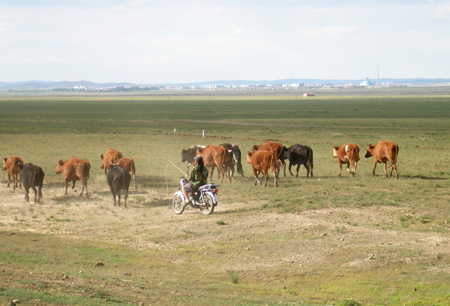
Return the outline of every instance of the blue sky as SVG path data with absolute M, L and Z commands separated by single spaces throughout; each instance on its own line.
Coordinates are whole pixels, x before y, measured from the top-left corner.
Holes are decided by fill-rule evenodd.
M 313 1 L 221 0 L 138 0 L 122 1 L 118 0 L 62 1 L 0 0 L 0 81 L 9 82 L 32 80 L 114 82 L 129 82 L 145 84 L 176 83 L 223 80 L 270 80 L 292 78 L 349 79 L 376 78 L 378 66 L 381 78 L 450 78 L 450 1 L 430 1 L 412 0 L 408 1 L 320 0 Z

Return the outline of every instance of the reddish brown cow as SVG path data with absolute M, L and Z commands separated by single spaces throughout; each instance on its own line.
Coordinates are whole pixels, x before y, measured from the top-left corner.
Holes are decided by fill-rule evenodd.
M 399 151 L 399 147 L 396 143 L 388 141 L 381 141 L 374 146 L 370 144 L 368 145 L 367 150 L 365 157 L 368 158 L 372 156 L 374 157 L 373 175 L 374 177 L 377 163 L 384 163 L 384 171 L 387 178 L 388 176 L 386 168 L 387 166 L 386 164 L 388 160 L 391 164 L 391 170 L 389 176 L 390 178 L 394 169 L 395 169 L 396 175 L 397 180 L 398 176 L 397 168 L 396 164 Z
M 354 176 L 356 173 L 357 163 L 360 159 L 359 154 L 360 150 L 358 146 L 350 143 L 347 143 L 341 146 L 334 146 L 333 151 L 333 158 L 338 158 L 339 170 L 339 176 L 341 176 L 342 164 L 347 164 L 347 171 Z M 352 170 L 349 169 L 351 165 Z
M 136 180 L 136 176 L 135 172 L 136 172 L 135 168 L 135 164 L 133 159 L 123 158 L 121 158 L 116 161 L 113 161 L 111 165 L 115 166 L 116 165 L 117 165 L 123 169 L 124 169 L 130 172 L 133 178 L 134 182 L 134 186 L 137 190 Z
M 65 188 L 65 195 L 67 195 L 68 184 L 71 180 L 73 182 L 72 189 L 74 188 L 76 181 L 81 180 L 83 185 L 82 192 L 81 190 L 80 196 L 82 196 L 84 190 L 87 197 L 88 195 L 87 185 L 87 181 L 89 178 L 90 168 L 91 166 L 89 162 L 83 159 L 73 157 L 66 161 L 60 160 L 58 161 L 56 167 L 56 174 L 62 173 L 64 178 Z
M 10 187 L 10 183 L 11 177 L 12 175 L 13 185 L 13 186 L 14 191 L 18 185 L 20 189 L 22 185 L 21 183 L 21 179 L 19 171 L 19 165 L 24 165 L 23 160 L 20 158 L 15 156 L 11 156 L 7 158 L 3 158 L 3 166 L 2 170 L 7 171 L 7 187 Z
M 269 168 L 270 168 L 274 176 L 275 187 L 278 187 L 277 178 L 278 174 L 277 173 L 277 157 L 276 152 L 272 151 L 263 151 L 257 150 L 259 151 L 247 152 L 247 163 L 251 164 L 255 178 L 254 186 L 258 183 L 262 183 L 257 179 L 261 171 L 263 172 L 265 179 L 264 187 L 267 187 L 268 173 Z
M 107 176 L 107 170 L 110 170 L 110 165 L 114 162 L 123 157 L 122 153 L 121 153 L 111 148 L 107 150 L 103 156 L 103 154 L 99 154 L 101 163 L 101 167 L 99 168 L 104 169 L 105 176 L 106 174 Z
M 260 150 L 270 151 L 270 150 L 275 152 L 276 154 L 277 160 L 281 160 L 280 161 L 283 166 L 284 172 L 284 177 L 286 177 L 286 172 L 285 153 L 284 146 L 279 143 L 269 142 L 265 142 L 260 145 L 254 145 L 252 148 L 253 151 Z M 277 165 L 278 170 L 278 174 L 280 170 L 280 165 Z
M 224 167 L 226 168 L 230 183 L 232 182 L 232 178 L 230 174 L 230 159 L 229 154 L 225 148 L 221 146 L 209 145 L 204 148 L 198 147 L 197 150 L 197 155 L 201 155 L 203 157 L 204 165 L 209 168 L 211 168 L 209 175 L 212 179 L 215 167 L 217 167 L 221 175 L 220 182 L 222 182 L 224 177 L 225 172 Z

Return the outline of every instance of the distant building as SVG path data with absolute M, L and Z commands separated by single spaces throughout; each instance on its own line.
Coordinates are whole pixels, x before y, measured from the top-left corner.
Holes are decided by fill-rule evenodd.
M 368 86 L 372 85 L 370 80 L 368 80 L 370 79 L 366 77 L 366 78 L 362 83 L 361 81 L 360 86 Z
M 315 93 L 305 93 L 304 92 L 303 97 L 314 96 L 315 96 Z

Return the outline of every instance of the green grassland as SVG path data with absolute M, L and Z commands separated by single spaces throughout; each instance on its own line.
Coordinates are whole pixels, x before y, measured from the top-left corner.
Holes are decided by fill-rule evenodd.
M 450 225 L 450 89 L 431 89 L 405 94 L 405 89 L 382 94 L 365 94 L 327 95 L 304 98 L 299 95 L 265 95 L 227 96 L 222 95 L 86 96 L 22 96 L 0 97 L 0 153 L 2 157 L 15 155 L 44 168 L 46 189 L 62 188 L 62 177 L 55 174 L 56 161 L 74 156 L 87 159 L 91 164 L 90 193 L 108 196 L 108 202 L 99 202 L 100 215 L 81 220 L 67 212 L 77 208 L 78 203 L 62 197 L 52 198 L 65 218 L 52 215 L 48 231 L 36 233 L 27 229 L 33 225 L 33 215 L 45 214 L 49 200 L 38 208 L 24 202 L 21 196 L 16 208 L 0 204 L 0 214 L 19 213 L 13 226 L 0 223 L 0 304 L 18 298 L 22 304 L 85 305 L 157 304 L 168 305 L 450 305 Z M 254 185 L 250 165 L 243 165 L 246 177 L 235 177 L 233 184 L 223 181 L 215 214 L 209 217 L 190 211 L 145 235 L 150 240 L 167 248 L 137 250 L 127 244 L 127 233 L 120 233 L 123 244 L 100 239 L 73 239 L 51 231 L 75 220 L 125 227 L 125 220 L 131 223 L 130 232 L 149 226 L 153 217 L 174 215 L 168 204 L 182 174 L 168 160 L 185 170 L 185 164 L 181 163 L 181 150 L 197 144 L 218 144 L 228 142 L 239 145 L 244 156 L 251 146 L 266 140 L 276 141 L 288 146 L 298 143 L 308 145 L 314 150 L 314 178 L 305 178 L 306 170 L 302 167 L 297 178 L 280 176 L 278 189 L 273 186 L 272 173 L 267 188 Z M 131 189 L 129 207 L 118 215 L 113 211 L 98 156 L 109 148 L 118 150 L 136 162 L 139 191 L 151 192 L 150 199 Z M 385 178 L 380 163 L 372 178 L 373 160 L 364 158 L 366 146 L 382 140 L 395 141 L 399 146 L 398 168 L 400 179 Z M 332 147 L 347 142 L 358 144 L 361 150 L 356 177 L 351 177 L 344 169 L 339 179 L 337 162 L 332 157 Z M 245 223 L 251 218 L 267 214 L 282 224 L 301 216 L 318 223 L 314 228 L 299 224 L 295 230 L 277 232 L 265 223 Z M 267 258 L 288 258 L 287 253 L 297 253 L 309 260 L 320 254 L 311 266 L 283 263 L 257 266 L 258 261 Z M 207 229 L 203 233 L 200 228 L 168 231 L 166 227 L 182 228 L 184 221 L 197 221 Z M 14 196 L 23 192 L 7 190 L 5 175 L 2 171 L 2 197 Z M 376 260 L 362 266 L 354 264 L 371 252 L 376 254 Z M 374 241 L 370 233 L 388 237 L 385 243 Z M 104 267 L 92 267 L 97 261 L 108 262 Z M 411 242 L 397 245 L 406 236 Z M 237 205 L 238 209 L 225 210 L 228 205 Z M 256 265 L 256 270 L 246 268 L 247 264 Z M 429 243 L 429 248 L 415 245 Z

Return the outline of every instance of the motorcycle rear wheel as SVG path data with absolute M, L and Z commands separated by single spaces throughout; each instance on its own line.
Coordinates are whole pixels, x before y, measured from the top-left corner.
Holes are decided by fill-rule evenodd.
M 182 195 L 178 194 L 177 194 L 175 195 L 174 195 L 172 203 L 172 208 L 175 214 L 182 214 L 185 208 L 184 202 L 184 198 Z
M 214 201 L 211 195 L 209 194 L 205 194 L 204 197 L 204 206 L 202 206 L 200 207 L 200 211 L 205 215 L 209 215 L 213 213 L 214 209 Z

